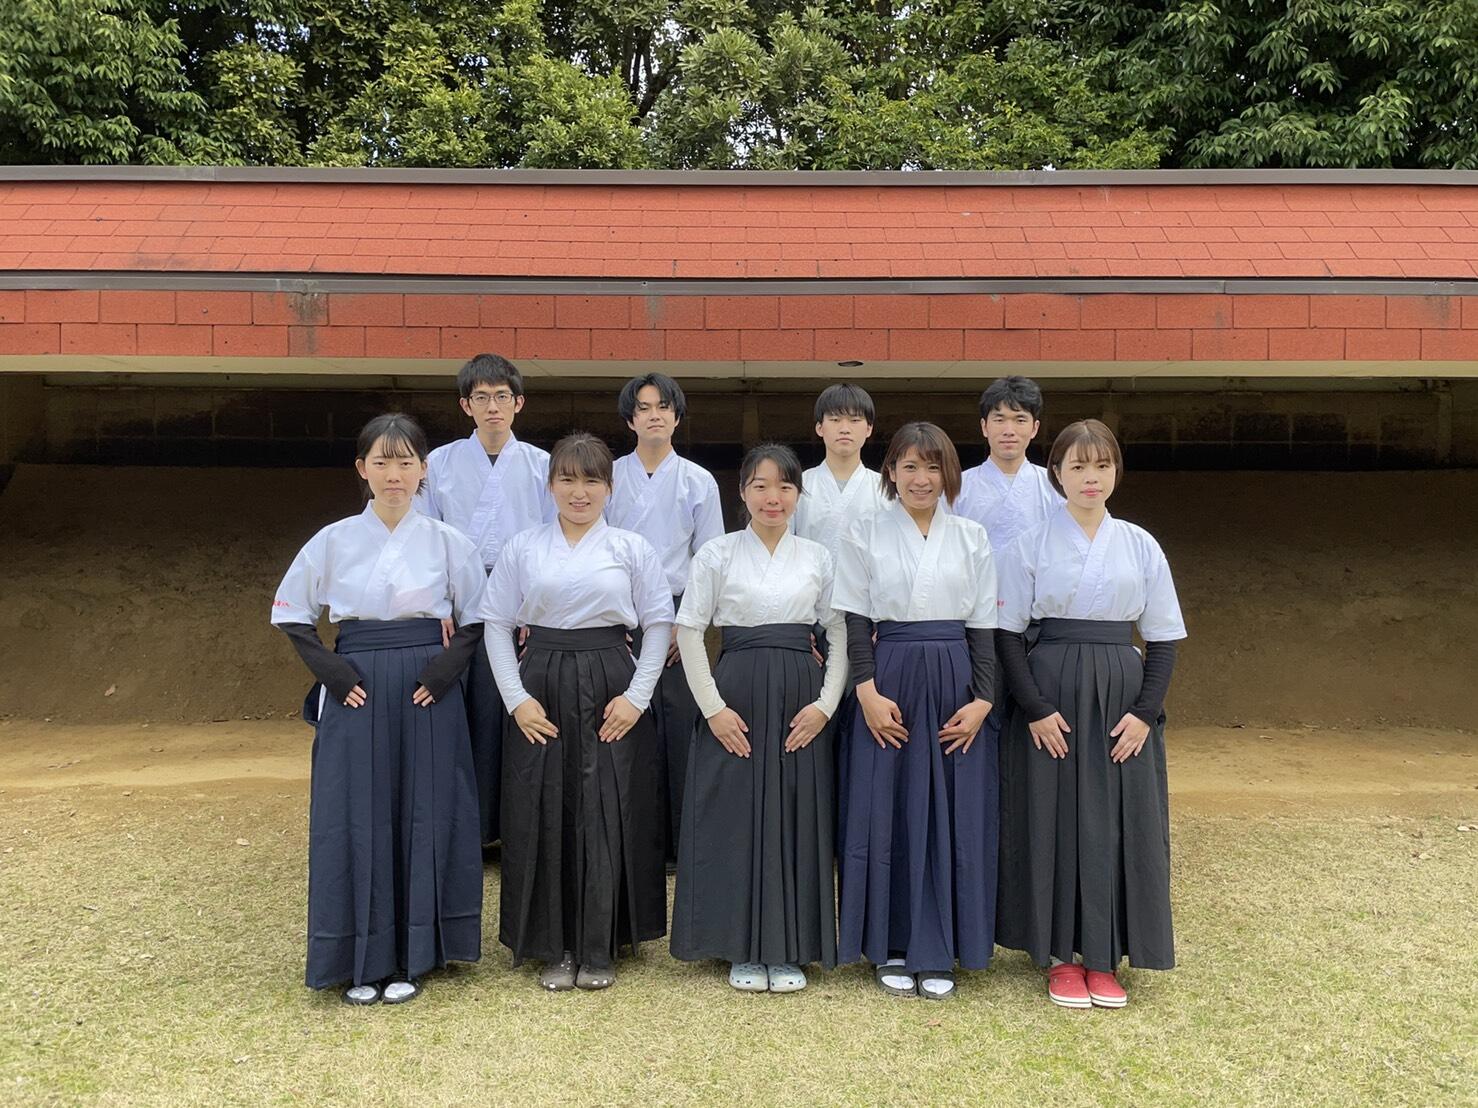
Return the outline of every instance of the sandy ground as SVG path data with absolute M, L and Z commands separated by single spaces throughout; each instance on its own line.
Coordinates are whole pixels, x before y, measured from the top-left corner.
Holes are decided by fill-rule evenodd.
M 1132 474 L 1113 504 L 1117 514 L 1143 524 L 1159 537 L 1172 563 L 1190 629 L 1168 705 L 1175 725 L 1313 726 L 1351 730 L 1399 727 L 1478 729 L 1470 685 L 1478 667 L 1478 581 L 1471 572 L 1478 541 L 1478 472 L 1432 472 L 1416 474 L 1186 473 Z M 357 490 L 350 471 L 21 466 L 0 499 L 0 716 L 87 723 L 172 722 L 281 718 L 297 711 L 307 682 L 299 662 L 268 622 L 270 593 L 298 548 L 320 525 L 358 510 Z
M 1478 824 L 1478 738 L 1469 733 L 1419 729 L 1356 732 L 1332 729 L 1238 729 L 1199 726 L 1179 729 L 1169 735 L 1168 754 L 1173 801 L 1203 812 L 1306 812 L 1312 809 L 1378 805 L 1411 812 L 1471 815 Z M 235 721 L 208 725 L 144 724 L 90 726 L 10 720 L 0 722 L 0 744 L 7 754 L 0 768 L 0 790 L 197 788 L 243 788 L 255 784 L 306 791 L 311 730 L 299 721 Z

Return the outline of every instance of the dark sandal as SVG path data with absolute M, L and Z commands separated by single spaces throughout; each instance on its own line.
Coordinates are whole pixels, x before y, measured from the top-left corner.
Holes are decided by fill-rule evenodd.
M 917 995 L 922 998 L 936 1001 L 947 1000 L 954 996 L 957 990 L 954 972 L 946 970 L 940 971 L 920 971 L 917 976 Z M 946 992 L 936 992 L 925 988 L 925 981 L 947 981 L 951 986 Z
M 384 1004 L 401 1004 L 409 1002 L 420 995 L 421 989 L 418 982 L 412 979 L 403 977 L 387 980 L 382 989 L 382 999 Z M 408 991 L 403 987 L 408 987 Z
M 557 963 L 547 964 L 539 979 L 542 987 L 549 991 L 569 991 L 575 987 L 577 975 L 577 967 L 572 955 L 567 951 L 563 959 Z
M 903 965 L 875 965 L 875 981 L 882 990 L 890 995 L 900 997 L 915 997 L 920 994 L 913 974 L 908 973 Z M 914 982 L 909 988 L 902 988 L 884 983 L 884 977 L 901 977 L 908 978 Z
M 353 1006 L 366 1006 L 375 1004 L 380 1002 L 382 998 L 380 987 L 376 984 L 364 984 L 345 988 L 341 994 L 341 999 L 343 1003 Z
M 581 966 L 576 977 L 575 983 L 578 988 L 589 991 L 602 990 L 608 988 L 614 983 L 616 976 L 614 969 L 595 970 L 589 967 Z

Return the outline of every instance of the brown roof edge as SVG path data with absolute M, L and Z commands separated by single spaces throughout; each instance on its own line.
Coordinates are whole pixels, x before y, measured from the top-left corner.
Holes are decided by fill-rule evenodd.
M 1053 187 L 1299 185 L 1349 186 L 1376 185 L 1478 186 L 1478 170 L 1312 169 L 1055 171 L 894 171 L 621 170 L 331 168 L 198 166 L 0 166 L 0 182 L 43 181 L 370 184 L 418 184 L 670 187 Z

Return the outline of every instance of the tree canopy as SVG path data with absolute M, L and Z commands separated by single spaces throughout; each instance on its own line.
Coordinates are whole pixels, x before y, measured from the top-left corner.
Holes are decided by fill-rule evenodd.
M 1478 0 L 821 0 L 37 0 L 11 0 L 0 30 L 0 160 L 8 163 L 749 168 L 836 169 L 883 168 L 960 169 L 1319 166 L 1478 167 Z

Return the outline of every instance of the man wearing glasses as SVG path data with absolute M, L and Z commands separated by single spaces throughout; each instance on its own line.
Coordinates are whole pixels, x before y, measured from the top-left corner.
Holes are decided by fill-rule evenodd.
M 513 435 L 513 422 L 526 403 L 521 375 L 511 362 L 497 354 L 478 354 L 458 371 L 459 405 L 474 424 L 470 437 L 438 448 L 429 454 L 427 479 L 416 505 L 423 513 L 450 524 L 468 537 L 480 550 L 485 570 L 490 571 L 505 543 L 516 533 L 554 519 L 555 510 L 548 486 L 549 453 L 519 440 Z M 486 654 L 480 652 L 469 669 L 467 704 L 480 806 L 481 838 L 485 845 L 498 840 L 503 708 Z

